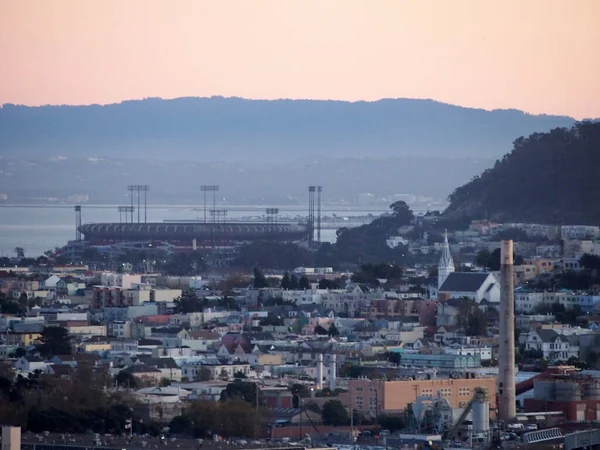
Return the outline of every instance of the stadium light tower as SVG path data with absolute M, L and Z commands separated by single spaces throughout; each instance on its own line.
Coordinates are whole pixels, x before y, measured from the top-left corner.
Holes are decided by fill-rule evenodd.
M 269 226 L 269 231 L 274 231 L 274 227 L 277 223 L 277 216 L 279 213 L 279 209 L 277 208 L 267 208 L 266 211 L 267 219 L 267 223 Z
M 121 224 L 122 222 L 123 213 L 124 213 L 125 221 L 125 223 L 128 223 L 128 214 L 132 214 L 134 208 L 130 206 L 118 206 L 119 215 L 120 221 Z
M 140 208 L 141 198 L 141 192 L 144 192 L 144 222 L 148 221 L 147 220 L 147 193 L 149 190 L 149 185 L 129 185 L 128 189 L 131 193 L 131 206 L 133 209 L 133 193 L 136 192 L 137 194 L 137 201 L 138 223 L 142 222 L 141 221 L 141 215 L 140 217 L 141 212 Z M 132 223 L 133 221 L 133 211 L 132 213 Z
M 82 224 L 81 213 L 81 205 L 77 205 L 74 207 L 76 219 L 76 241 L 81 241 L 81 233 L 79 230 Z
M 212 191 L 213 195 L 213 208 L 211 209 L 215 210 L 216 208 L 216 192 L 220 190 L 218 185 L 201 185 L 200 189 L 204 194 L 204 220 L 205 224 L 207 221 L 207 193 Z

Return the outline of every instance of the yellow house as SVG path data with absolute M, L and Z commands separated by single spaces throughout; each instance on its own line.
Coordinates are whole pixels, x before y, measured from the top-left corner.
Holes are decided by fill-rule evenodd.
M 9 332 L 7 342 L 10 345 L 16 345 L 24 347 L 27 347 L 32 345 L 39 341 L 41 334 L 37 332 Z
M 525 262 L 526 265 L 534 265 L 536 269 L 536 275 L 552 272 L 554 271 L 554 260 L 547 258 L 535 258 L 533 259 L 526 259 Z
M 104 342 L 94 342 L 90 343 L 83 343 L 79 345 L 78 350 L 84 353 L 90 353 L 110 351 L 111 347 L 110 343 Z

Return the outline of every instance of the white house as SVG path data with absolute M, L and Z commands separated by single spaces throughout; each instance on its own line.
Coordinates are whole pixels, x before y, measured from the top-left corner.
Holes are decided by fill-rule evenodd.
M 447 346 L 443 349 L 445 354 L 464 356 L 475 356 L 479 357 L 481 361 L 491 361 L 492 357 L 492 348 L 485 346 Z
M 28 372 L 30 373 L 39 370 L 46 373 L 48 367 L 50 363 L 41 359 L 37 357 L 23 356 L 18 359 L 14 364 L 15 369 L 20 372 Z
M 542 352 L 544 358 L 551 362 L 562 361 L 566 361 L 571 358 L 579 358 L 579 336 L 573 335 L 562 335 L 551 329 L 539 329 L 529 333 L 526 343 L 526 350 L 532 350 Z
M 535 311 L 538 306 L 544 303 L 544 292 L 532 292 L 516 290 L 514 298 L 515 300 L 515 313 L 531 313 Z
M 44 281 L 43 286 L 46 289 L 51 290 L 55 290 L 57 286 L 57 283 L 62 279 L 56 275 L 53 274 L 48 278 Z

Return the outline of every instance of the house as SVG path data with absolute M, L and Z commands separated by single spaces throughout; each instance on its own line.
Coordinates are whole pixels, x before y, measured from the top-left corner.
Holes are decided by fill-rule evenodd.
M 579 352 L 580 348 L 579 341 L 579 336 L 575 335 L 563 335 L 552 329 L 542 329 L 533 330 L 529 335 L 526 342 L 526 351 L 534 351 L 541 352 L 541 356 L 550 362 L 565 361 L 571 358 L 579 358 Z
M 75 369 L 71 365 L 67 364 L 52 364 L 48 366 L 47 371 L 48 374 L 56 378 L 65 379 L 70 379 Z
M 42 284 L 45 289 L 52 290 L 56 290 L 57 284 L 61 279 L 61 278 L 54 274 L 53 274 L 42 283 Z
M 38 370 L 42 372 L 46 372 L 48 367 L 50 363 L 39 358 L 40 357 L 28 356 L 24 356 L 17 359 L 14 364 L 15 369 L 20 372 L 26 372 L 30 373 Z
M 175 361 L 172 357 L 159 358 L 143 355 L 132 358 L 134 365 L 140 365 L 159 370 L 161 374 L 161 378 L 165 378 L 175 382 L 180 382 L 182 377 L 182 371 Z
M 189 380 L 207 380 L 232 379 L 236 373 L 241 373 L 247 376 L 250 372 L 250 365 L 242 362 L 230 363 L 227 361 L 212 357 L 200 362 L 185 364 L 182 367 L 183 377 Z
M 7 337 L 6 342 L 9 345 L 14 345 L 22 347 L 28 347 L 36 343 L 41 337 L 41 332 L 29 332 L 25 331 L 21 332 L 16 332 L 15 331 L 7 333 Z
M 461 298 L 468 298 L 473 300 L 479 304 L 484 299 L 493 304 L 499 304 L 500 300 L 500 284 L 494 274 L 489 273 L 467 272 L 454 272 L 449 274 L 441 286 L 438 291 L 438 299 Z
M 120 371 L 130 375 L 143 382 L 156 385 L 160 383 L 162 379 L 162 373 L 159 369 L 142 364 L 134 364 Z
M 98 365 L 101 358 L 98 355 L 81 353 L 80 354 L 68 355 L 55 355 L 50 359 L 50 363 L 57 365 L 68 365 L 74 368 L 81 364 L 86 364 L 92 366 Z

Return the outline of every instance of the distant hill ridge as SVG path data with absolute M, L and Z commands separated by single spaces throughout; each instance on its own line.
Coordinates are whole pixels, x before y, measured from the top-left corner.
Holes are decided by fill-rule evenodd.
M 558 128 L 545 133 L 534 133 L 526 138 L 522 137 L 514 142 L 513 150 L 496 163 L 494 167 L 485 171 L 470 182 L 456 189 L 449 197 L 451 203 L 443 215 L 452 218 L 489 218 L 501 221 L 560 224 L 600 225 L 600 176 L 600 122 L 579 122 L 570 128 Z
M 497 158 L 504 152 L 514 137 L 572 125 L 575 121 L 568 117 L 528 114 L 515 110 L 497 110 L 491 111 L 455 106 L 430 100 L 404 99 L 387 99 L 371 102 L 320 101 L 312 100 L 248 100 L 240 98 L 190 98 L 167 100 L 153 98 L 108 105 L 27 107 L 7 104 L 0 108 L 0 146 L 4 155 L 31 157 L 44 157 L 53 155 L 123 157 L 199 160 L 289 161 L 295 158 L 313 155 L 336 157 L 456 156 L 460 157 Z

